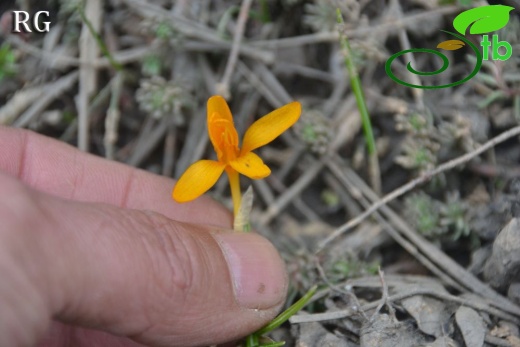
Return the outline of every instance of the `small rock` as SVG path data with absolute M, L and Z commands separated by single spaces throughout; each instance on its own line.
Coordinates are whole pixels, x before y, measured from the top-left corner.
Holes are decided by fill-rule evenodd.
M 508 298 L 510 299 L 514 302 L 518 304 L 520 304 L 520 282 L 515 282 L 517 283 L 512 283 L 509 287 L 507 294 Z
M 394 321 L 386 314 L 378 314 L 373 321 L 365 322 L 361 328 L 360 347 L 384 347 L 407 346 L 422 346 L 425 342 L 425 337 L 419 330 L 415 329 L 411 321 L 400 322 L 398 321 Z
M 300 335 L 297 340 L 296 347 L 312 347 L 316 346 L 329 347 L 353 347 L 354 345 L 349 343 L 346 339 L 343 339 L 331 333 L 324 328 L 321 324 L 317 323 L 304 323 L 299 326 L 300 331 Z
M 491 256 L 484 267 L 484 277 L 492 287 L 499 289 L 504 289 L 512 282 L 519 278 L 520 270 L 520 220 L 514 217 L 500 232 L 494 242 Z
M 467 271 L 469 271 L 473 274 L 478 276 L 482 273 L 485 263 L 489 260 L 491 253 L 491 247 L 487 246 L 484 246 L 474 251 L 471 256 L 471 261 Z
M 467 347 L 482 347 L 484 344 L 484 340 L 486 332 L 486 328 L 483 320 L 477 312 L 471 308 L 465 306 L 461 306 L 457 311 L 455 315 L 455 319 L 458 326 L 463 336 L 463 338 Z
M 432 298 L 424 296 L 415 296 L 402 300 L 402 304 L 409 314 L 414 317 L 420 330 L 429 335 L 436 337 L 441 337 L 445 333 L 442 329 L 445 323 L 449 320 L 451 313 L 446 307 L 442 301 Z
M 459 344 L 454 340 L 449 337 L 445 336 L 444 336 L 437 338 L 435 341 L 431 343 L 426 345 L 425 347 L 459 347 Z

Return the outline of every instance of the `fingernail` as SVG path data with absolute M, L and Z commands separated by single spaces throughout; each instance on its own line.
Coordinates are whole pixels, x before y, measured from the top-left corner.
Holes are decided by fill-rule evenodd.
M 216 233 L 215 236 L 223 252 L 227 262 L 234 286 L 235 296 L 238 302 L 242 307 L 254 309 L 265 309 L 272 308 L 280 304 L 286 298 L 287 284 L 287 278 L 284 264 L 279 254 L 271 243 L 258 235 L 251 233 Z

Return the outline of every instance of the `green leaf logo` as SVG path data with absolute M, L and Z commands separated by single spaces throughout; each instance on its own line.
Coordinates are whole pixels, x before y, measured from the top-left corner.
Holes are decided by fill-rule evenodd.
M 456 30 L 463 35 L 465 35 L 467 28 L 470 27 L 469 34 L 483 34 L 499 30 L 507 24 L 509 20 L 509 12 L 514 9 L 514 7 L 502 5 L 489 5 L 468 10 L 463 12 L 456 17 L 453 22 L 453 25 Z

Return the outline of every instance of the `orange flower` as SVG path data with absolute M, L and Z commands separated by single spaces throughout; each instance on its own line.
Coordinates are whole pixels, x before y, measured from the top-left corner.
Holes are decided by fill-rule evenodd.
M 293 102 L 275 110 L 256 121 L 247 129 L 242 142 L 242 148 L 239 148 L 239 140 L 230 110 L 224 98 L 220 96 L 213 96 L 208 100 L 207 109 L 207 121 L 209 137 L 217 155 L 217 161 L 211 160 L 200 160 L 191 165 L 178 180 L 172 192 L 173 199 L 178 202 L 188 202 L 202 195 L 214 185 L 225 170 L 228 175 L 234 204 L 235 216 L 240 205 L 241 194 L 240 196 L 239 173 L 254 179 L 259 179 L 267 177 L 271 171 L 263 162 L 261 158 L 251 151 L 272 141 L 295 123 L 299 118 L 301 111 L 301 105 L 297 102 Z

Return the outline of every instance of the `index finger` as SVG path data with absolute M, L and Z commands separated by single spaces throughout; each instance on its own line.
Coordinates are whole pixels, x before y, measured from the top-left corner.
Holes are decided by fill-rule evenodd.
M 180 204 L 171 199 L 171 191 L 174 184 L 174 180 L 88 154 L 64 143 L 26 130 L 10 128 L 0 126 L 0 169 L 18 178 L 35 189 L 67 199 L 82 201 L 106 203 L 126 208 L 155 211 L 175 220 L 193 223 L 209 224 L 227 227 L 231 227 L 231 216 L 228 210 L 210 198 L 202 197 L 192 202 Z

